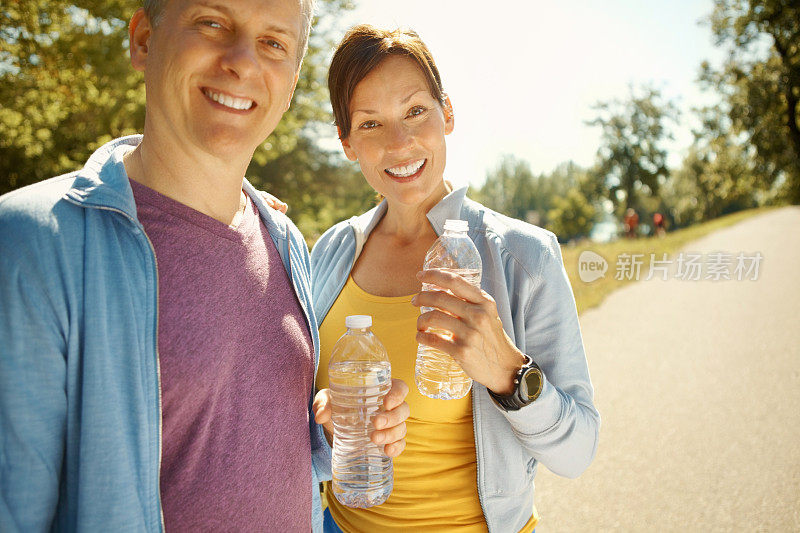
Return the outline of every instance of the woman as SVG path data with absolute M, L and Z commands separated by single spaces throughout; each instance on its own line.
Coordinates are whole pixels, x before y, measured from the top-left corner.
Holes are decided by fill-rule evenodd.
M 589 465 L 596 451 L 599 424 L 573 297 L 554 234 L 494 212 L 465 197 L 466 188 L 455 190 L 444 179 L 446 137 L 454 128 L 453 109 L 442 88 L 441 77 L 427 48 L 414 31 L 386 31 L 363 25 L 351 29 L 336 50 L 329 73 L 329 89 L 341 143 L 347 158 L 358 162 L 368 183 L 384 198 L 375 209 L 334 226 L 321 237 L 312 251 L 313 297 L 321 328 L 321 368 L 325 368 L 334 342 L 343 332 L 346 314 L 372 314 L 375 333 L 388 349 L 393 376 L 411 384 L 405 451 L 394 462 L 394 491 L 384 504 L 367 509 L 350 509 L 328 497 L 327 530 L 361 531 L 412 530 L 437 531 L 533 531 L 537 521 L 533 500 L 533 480 L 539 461 L 558 474 L 575 478 Z M 444 272 L 420 272 L 424 257 L 448 218 L 466 219 L 483 262 L 482 291 L 458 277 Z M 438 348 L 453 356 L 475 383 L 470 394 L 460 400 L 434 400 L 421 395 L 413 384 L 417 342 Z M 315 414 L 331 430 L 326 396 L 318 397 Z M 451 340 L 423 332 L 432 326 L 454 332 Z M 435 284 L 454 293 L 420 291 L 422 282 Z M 326 372 L 318 372 L 317 388 L 328 387 Z M 419 314 L 418 306 L 428 306 L 446 310 Z

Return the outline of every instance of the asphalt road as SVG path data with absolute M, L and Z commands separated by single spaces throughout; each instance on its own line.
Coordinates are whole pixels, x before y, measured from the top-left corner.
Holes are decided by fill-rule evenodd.
M 788 207 L 757 216 L 691 243 L 684 251 L 701 253 L 703 261 L 713 263 L 712 253 L 723 252 L 732 255 L 731 280 L 692 280 L 676 278 L 677 253 L 670 258 L 674 266 L 666 281 L 658 278 L 633 283 L 609 296 L 600 307 L 586 312 L 580 319 L 598 408 L 602 417 L 599 451 L 591 467 L 575 481 L 557 477 L 541 466 L 536 479 L 536 503 L 542 519 L 536 533 L 583 531 L 800 531 L 800 207 Z M 762 256 L 756 281 L 753 272 L 740 281 L 735 276 L 736 256 L 742 252 L 749 259 L 758 251 Z M 610 275 L 614 275 L 616 258 L 608 258 Z

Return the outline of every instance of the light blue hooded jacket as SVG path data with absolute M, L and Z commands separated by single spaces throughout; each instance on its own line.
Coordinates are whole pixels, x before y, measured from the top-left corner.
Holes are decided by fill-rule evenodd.
M 518 532 L 532 516 L 534 493 L 533 477 L 540 462 L 557 475 L 576 477 L 588 467 L 597 450 L 600 417 L 593 403 L 593 393 L 573 295 L 563 264 L 557 239 L 552 233 L 494 212 L 466 197 L 466 188 L 452 191 L 426 215 L 437 235 L 442 233 L 445 220 L 457 218 L 468 221 L 470 235 L 480 253 L 483 267 L 481 287 L 495 299 L 504 330 L 519 349 L 533 358 L 543 371 L 545 382 L 541 395 L 534 403 L 514 412 L 505 412 L 494 403 L 484 386 L 476 382 L 473 391 L 473 416 L 478 470 L 477 489 L 489 532 Z M 365 214 L 339 223 L 324 233 L 312 249 L 313 298 L 316 314 L 321 324 L 339 295 L 366 240 L 387 210 L 386 200 Z
M 141 141 L 141 135 L 114 140 L 95 151 L 83 169 L 18 190 L 0 198 L 0 531 L 116 531 L 155 532 L 163 530 L 159 483 L 161 452 L 161 409 L 157 344 L 158 288 L 155 253 L 138 219 L 132 193 L 121 156 Z M 317 323 L 310 299 L 310 262 L 304 239 L 287 217 L 267 207 L 249 182 L 243 188 L 256 205 L 280 255 L 305 314 L 318 361 L 319 351 Z M 330 448 L 309 409 L 313 469 L 309 474 L 309 488 L 313 493 L 312 521 L 315 531 L 322 531 L 322 516 L 317 482 L 330 477 Z

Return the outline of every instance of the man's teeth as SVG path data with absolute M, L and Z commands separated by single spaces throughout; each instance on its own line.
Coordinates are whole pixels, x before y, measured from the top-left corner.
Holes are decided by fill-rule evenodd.
M 250 99 L 238 98 L 232 97 L 232 96 L 220 93 L 216 93 L 209 90 L 204 90 L 205 94 L 214 101 L 231 108 L 239 110 L 246 110 L 252 107 L 254 102 Z
M 407 177 L 412 175 L 416 173 L 422 166 L 425 162 L 425 159 L 421 159 L 408 165 L 389 168 L 385 171 L 393 176 L 398 177 Z

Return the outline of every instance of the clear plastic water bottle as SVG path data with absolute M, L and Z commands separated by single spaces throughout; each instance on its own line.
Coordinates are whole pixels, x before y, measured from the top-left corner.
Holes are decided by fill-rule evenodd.
M 371 331 L 372 317 L 367 315 L 354 315 L 346 317 L 347 332 L 339 339 L 333 348 L 328 368 L 328 373 L 332 404 L 332 416 L 334 427 L 332 462 L 332 490 L 337 500 L 346 506 L 358 508 L 366 508 L 383 503 L 391 493 L 393 486 L 393 460 L 383 453 L 383 447 L 372 443 L 369 436 L 374 429 L 371 422 L 382 406 L 384 397 L 391 387 L 391 367 L 386 350 L 379 340 Z
M 467 221 L 447 219 L 444 225 L 444 232 L 427 252 L 423 269 L 439 269 L 452 272 L 461 276 L 474 286 L 480 287 L 482 264 L 478 250 L 467 234 L 468 226 Z M 441 351 L 419 343 L 415 369 L 415 381 L 418 389 L 423 395 L 437 399 L 458 399 L 468 395 L 472 385 L 472 380 L 451 356 Z M 428 332 L 437 334 L 446 338 L 452 338 L 452 332 L 429 327 Z M 423 290 L 442 290 L 433 285 L 423 283 Z M 431 307 L 421 307 L 421 313 L 431 311 Z

